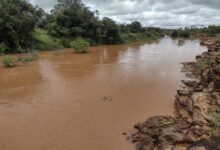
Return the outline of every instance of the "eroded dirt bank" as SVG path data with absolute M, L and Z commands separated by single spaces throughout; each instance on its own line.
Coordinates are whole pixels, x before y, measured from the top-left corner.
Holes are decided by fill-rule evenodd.
M 196 57 L 196 61 L 194 62 L 183 63 L 183 69 L 186 73 L 187 77 L 188 75 L 192 79 L 183 81 L 184 87 L 180 90 L 177 91 L 175 103 L 176 110 L 177 114 L 176 117 L 162 116 L 151 117 L 145 122 L 137 124 L 135 126 L 136 131 L 129 136 L 128 138 L 131 142 L 136 143 L 136 149 L 139 150 L 209 150 L 220 150 L 219 126 L 220 128 L 220 87 L 220 42 L 216 42 L 212 43 L 208 42 L 201 42 L 208 47 L 208 51 Z

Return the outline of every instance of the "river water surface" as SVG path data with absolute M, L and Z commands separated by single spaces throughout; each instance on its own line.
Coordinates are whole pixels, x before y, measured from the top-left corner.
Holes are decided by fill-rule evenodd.
M 94 47 L 89 54 L 82 55 L 73 53 L 72 49 L 67 49 L 51 52 L 44 52 L 39 54 L 41 58 L 37 61 L 24 66 L 8 69 L 0 68 L 0 150 L 134 150 L 133 145 L 127 142 L 122 134 L 132 128 L 135 123 L 146 120 L 149 117 L 155 115 L 174 115 L 174 97 L 177 88 L 179 88 L 184 75 L 181 71 L 181 62 L 188 61 L 192 61 L 196 55 L 201 53 L 207 49 L 200 46 L 198 41 L 186 41 L 182 46 L 178 46 L 178 42 L 169 38 L 164 38 L 156 43 L 137 45 L 123 45 Z

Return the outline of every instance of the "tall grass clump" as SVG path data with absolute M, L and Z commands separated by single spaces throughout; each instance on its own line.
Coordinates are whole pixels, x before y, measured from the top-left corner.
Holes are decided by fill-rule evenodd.
M 90 44 L 85 40 L 81 38 L 78 38 L 76 39 L 71 42 L 70 43 L 70 47 L 73 48 L 74 48 L 76 53 L 88 53 L 89 51 Z

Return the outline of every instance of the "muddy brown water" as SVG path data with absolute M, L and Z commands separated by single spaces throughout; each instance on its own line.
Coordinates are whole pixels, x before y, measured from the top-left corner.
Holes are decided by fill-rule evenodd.
M 178 46 L 178 42 L 169 38 L 164 38 L 156 43 L 137 45 L 127 45 L 105 46 L 95 47 L 91 49 L 91 53 L 83 55 L 73 53 L 71 49 L 67 49 L 51 52 L 46 52 L 40 53 L 41 59 L 27 65 L 9 69 L 0 68 L 0 150 L 134 150 L 134 146 L 126 141 L 122 133 L 130 130 L 135 123 L 146 120 L 146 118 L 155 115 L 174 115 L 174 97 L 176 90 L 181 84 L 181 80 L 185 78 L 183 73 L 181 73 L 181 62 L 194 60 L 194 57 L 207 49 L 200 46 L 198 41 L 186 41 L 182 46 Z

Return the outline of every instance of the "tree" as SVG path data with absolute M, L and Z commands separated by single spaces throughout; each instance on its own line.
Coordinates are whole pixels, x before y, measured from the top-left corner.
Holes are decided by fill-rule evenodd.
M 142 26 L 140 22 L 136 21 L 132 22 L 132 23 L 127 26 L 129 26 L 130 32 L 135 33 L 143 31 L 142 30 Z
M 106 17 L 104 19 L 103 17 L 102 23 L 102 27 L 101 32 L 102 30 L 102 35 L 104 43 L 109 44 L 114 44 L 121 43 L 121 41 L 122 41 L 119 33 L 119 29 L 118 25 L 111 19 Z
M 171 35 L 171 37 L 176 38 L 178 37 L 178 31 L 176 30 L 174 30 Z
M 94 12 L 90 11 L 88 7 L 87 7 L 79 0 L 58 0 L 58 3 L 52 11 L 51 17 L 50 15 L 49 18 L 49 23 L 47 27 L 49 31 L 49 33 L 55 36 L 60 38 L 73 39 L 78 37 L 82 37 L 85 39 L 89 39 L 91 43 L 99 43 L 99 39 L 101 38 L 99 30 L 99 22 Z
M 37 23 L 40 19 L 42 15 L 42 9 L 36 8 L 38 7 L 33 7 L 30 3 L 25 0 L 1 0 L 0 3 L 0 43 L 4 43 L 6 47 L 6 52 L 15 52 L 20 51 L 24 48 L 31 47 L 33 38 L 33 34 L 35 27 Z
M 128 26 L 124 24 L 122 24 L 118 27 L 120 27 L 120 31 L 123 33 L 129 33 L 130 31 Z

